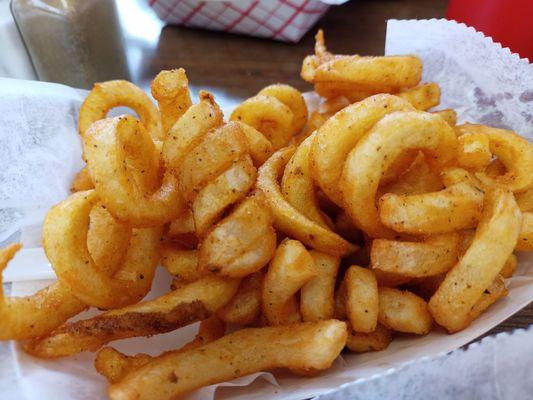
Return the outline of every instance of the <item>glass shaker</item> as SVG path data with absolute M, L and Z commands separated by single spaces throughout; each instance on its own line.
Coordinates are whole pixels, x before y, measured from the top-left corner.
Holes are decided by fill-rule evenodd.
M 123 40 L 114 0 L 11 0 L 11 10 L 18 27 L 39 80 L 60 83 L 74 87 L 90 89 L 95 82 L 113 79 L 130 79 Z

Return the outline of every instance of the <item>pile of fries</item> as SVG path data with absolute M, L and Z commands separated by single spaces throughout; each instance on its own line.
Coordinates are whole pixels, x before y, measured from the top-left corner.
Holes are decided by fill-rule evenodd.
M 368 57 L 329 54 L 319 31 L 314 53 L 304 59 L 301 75 L 323 99 L 318 109 L 309 114 L 305 100 L 295 88 L 281 84 L 270 85 L 237 107 L 226 121 L 212 94 L 201 91 L 198 103 L 192 104 L 184 69 L 160 72 L 151 85 L 158 108 L 142 90 L 127 81 L 96 83 L 80 109 L 79 126 L 86 166 L 75 178 L 70 196 L 50 210 L 43 225 L 43 247 L 57 275 L 57 282 L 27 298 L 7 298 L 0 292 L 0 340 L 20 340 L 26 352 L 40 358 L 66 357 L 84 351 L 98 351 L 95 367 L 110 383 L 110 399 L 173 399 L 198 388 L 267 369 L 286 368 L 305 377 L 328 368 L 343 349 L 358 352 L 385 350 L 396 332 L 423 336 L 439 325 L 452 333 L 463 329 L 507 292 L 505 279 L 513 275 L 517 262 L 515 251 L 533 251 L 533 145 L 514 132 L 475 124 L 457 125 L 454 110 L 427 111 L 439 104 L 440 90 L 436 83 L 421 84 L 422 63 L 417 56 Z M 164 333 L 200 321 L 197 337 L 182 348 L 154 357 L 145 354 L 125 355 L 105 345 L 115 340 Z M 153 300 L 141 301 L 150 289 L 156 267 L 161 264 L 174 277 L 169 293 Z M 21 245 L 15 244 L 0 251 L 0 269 L 4 269 Z M 103 310 L 97 317 L 71 322 L 67 320 L 92 306 Z M 129 106 L 138 116 L 107 117 L 108 111 L 117 106 Z

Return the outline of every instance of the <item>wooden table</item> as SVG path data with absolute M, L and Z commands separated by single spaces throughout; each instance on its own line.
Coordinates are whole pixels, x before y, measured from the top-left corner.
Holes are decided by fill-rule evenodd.
M 275 82 L 282 82 L 290 84 L 303 91 L 311 90 L 311 86 L 302 80 L 299 75 L 302 58 L 313 51 L 314 34 L 319 27 L 324 29 L 328 46 L 335 53 L 374 55 L 383 54 L 387 19 L 442 18 L 445 12 L 447 0 L 353 0 L 344 5 L 331 8 L 310 32 L 297 44 L 290 44 L 229 34 L 168 26 L 163 27 L 157 44 L 145 53 L 141 68 L 132 71 L 135 80 L 144 87 L 148 87 L 150 81 L 160 70 L 184 66 L 194 89 L 203 88 L 236 103 L 257 93 L 262 87 Z M 533 323 L 533 304 L 530 305 L 487 333 L 486 335 L 528 326 Z
M 163 28 L 158 42 L 154 49 L 147 51 L 142 67 L 133 72 L 134 78 L 144 86 L 162 69 L 181 67 L 185 68 L 192 85 L 239 98 L 246 98 L 255 94 L 264 86 L 277 82 L 283 82 L 294 86 L 301 90 L 310 90 L 311 86 L 302 80 L 299 75 L 302 59 L 313 51 L 314 35 L 319 27 L 324 29 L 328 46 L 335 53 L 374 55 L 383 55 L 387 19 L 439 18 L 444 16 L 447 0 L 353 0 L 344 5 L 330 8 L 327 13 L 302 39 L 297 45 L 237 35 L 167 26 Z

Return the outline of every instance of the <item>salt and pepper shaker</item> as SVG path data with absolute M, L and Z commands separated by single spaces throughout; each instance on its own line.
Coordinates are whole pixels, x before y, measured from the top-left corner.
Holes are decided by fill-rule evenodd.
M 130 79 L 121 30 L 114 0 L 11 0 L 11 10 L 39 80 L 60 83 L 75 87 L 89 89 L 96 82 L 114 79 Z

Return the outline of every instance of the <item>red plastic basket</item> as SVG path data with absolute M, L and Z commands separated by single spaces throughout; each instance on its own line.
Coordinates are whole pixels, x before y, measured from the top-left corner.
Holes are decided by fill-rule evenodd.
M 329 5 L 320 0 L 249 0 L 227 1 L 171 0 L 150 0 L 150 4 L 160 19 L 170 24 L 256 36 L 291 42 L 297 42 L 327 10 Z

